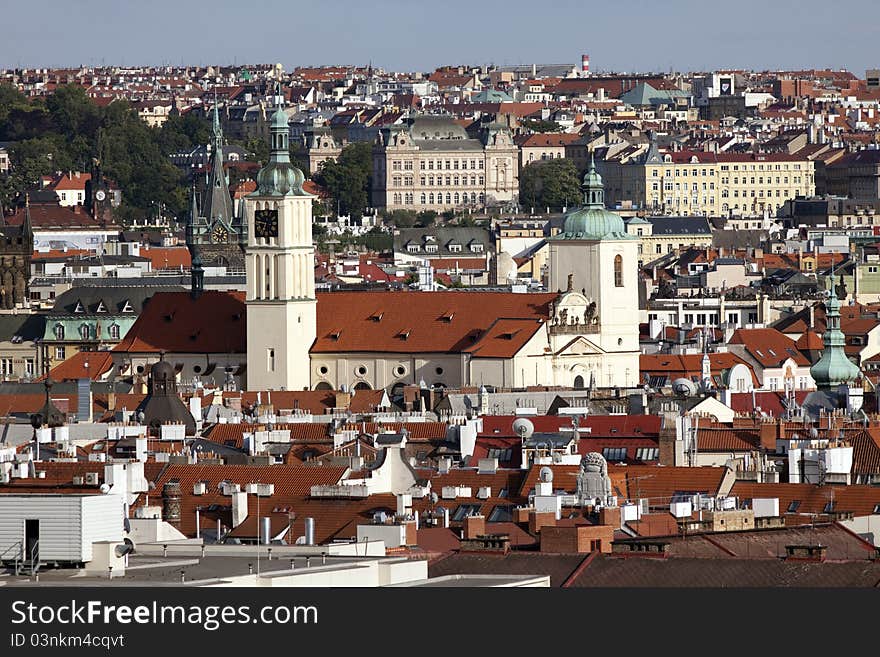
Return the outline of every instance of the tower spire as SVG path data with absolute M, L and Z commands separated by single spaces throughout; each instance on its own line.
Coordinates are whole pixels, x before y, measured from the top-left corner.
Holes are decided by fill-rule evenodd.
M 830 277 L 830 293 L 826 308 L 826 330 L 823 336 L 824 350 L 820 360 L 810 368 L 810 372 L 819 389 L 828 389 L 855 380 L 860 374 L 860 369 L 848 359 L 844 351 L 845 337 L 840 328 L 840 304 L 835 287 L 835 277 L 833 271 Z
M 604 196 L 604 188 L 602 179 L 596 169 L 595 163 L 594 152 L 590 151 L 590 162 L 587 173 L 583 176 L 582 193 L 583 191 L 584 206 L 589 209 L 595 208 L 600 209 L 605 209 Z

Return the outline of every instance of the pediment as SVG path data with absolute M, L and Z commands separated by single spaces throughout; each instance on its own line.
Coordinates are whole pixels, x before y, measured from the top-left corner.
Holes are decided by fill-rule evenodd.
M 596 345 L 584 336 L 578 336 L 572 340 L 556 352 L 556 356 L 581 355 L 595 355 L 604 354 L 603 350 Z

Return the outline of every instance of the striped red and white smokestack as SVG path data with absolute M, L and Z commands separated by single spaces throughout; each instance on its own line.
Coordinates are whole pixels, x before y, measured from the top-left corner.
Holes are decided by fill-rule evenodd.
M 582 72 L 588 73 L 589 71 L 589 55 L 583 53 L 582 58 Z

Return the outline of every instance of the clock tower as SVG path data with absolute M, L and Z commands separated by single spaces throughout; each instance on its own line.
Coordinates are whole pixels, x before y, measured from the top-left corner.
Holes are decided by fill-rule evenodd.
M 248 239 L 246 254 L 247 288 L 247 388 L 253 390 L 301 390 L 310 388 L 310 349 L 316 337 L 316 304 L 314 280 L 314 250 L 312 240 L 312 195 L 303 190 L 304 174 L 290 162 L 288 118 L 280 103 L 270 125 L 271 153 L 269 162 L 257 175 L 257 189 L 244 199 Z
M 220 123 L 216 98 L 213 110 L 213 119 L 211 153 L 211 171 L 206 183 L 203 203 L 200 211 L 194 197 L 189 221 L 186 228 L 187 244 L 194 257 L 197 251 L 204 265 L 210 267 L 224 267 L 235 270 L 244 269 L 244 253 L 247 242 L 247 231 L 242 219 L 234 214 L 234 208 L 224 168 L 224 158 L 223 135 Z

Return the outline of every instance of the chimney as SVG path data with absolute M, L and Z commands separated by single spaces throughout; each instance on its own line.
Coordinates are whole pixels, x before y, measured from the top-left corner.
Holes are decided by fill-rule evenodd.
M 540 533 L 542 527 L 547 526 L 556 526 L 556 515 L 553 511 L 547 512 L 539 512 L 535 510 L 531 510 L 529 514 L 529 533 L 534 534 Z
M 176 481 L 172 481 L 164 485 L 162 494 L 163 506 L 163 520 L 174 525 L 179 525 L 181 518 L 181 490 L 180 483 Z
M 621 509 L 618 507 L 602 507 L 599 512 L 599 524 L 616 528 L 621 527 Z
M 770 421 L 761 422 L 760 431 L 760 446 L 764 449 L 775 452 L 776 450 L 776 439 L 778 430 L 777 429 L 774 422 Z
M 472 515 L 466 517 L 464 520 L 464 539 L 476 539 L 478 536 L 486 535 L 486 526 L 485 517 L 482 515 Z
M 351 398 L 351 394 L 347 392 L 343 391 L 336 391 L 335 397 L 334 408 L 339 409 L 346 409 L 350 406 Z
M 827 553 L 827 546 L 821 545 L 785 545 L 786 555 L 785 560 L 806 561 L 814 561 L 825 562 Z

